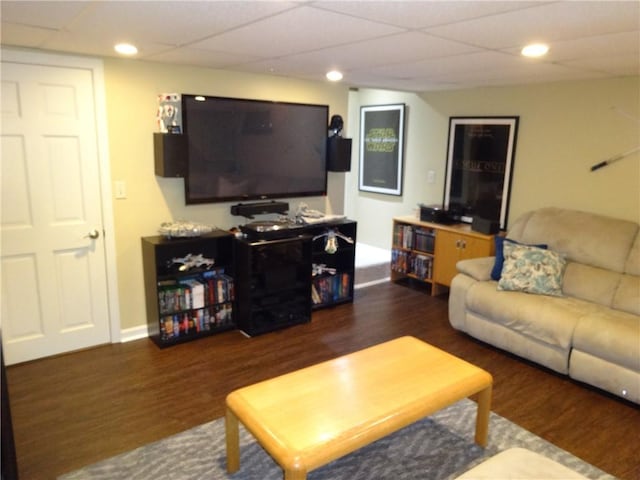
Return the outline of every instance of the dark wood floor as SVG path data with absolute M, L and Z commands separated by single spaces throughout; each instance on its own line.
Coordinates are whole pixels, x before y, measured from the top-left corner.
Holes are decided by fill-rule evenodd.
M 431 297 L 421 289 L 386 283 L 356 291 L 355 303 L 315 312 L 311 323 L 249 339 L 236 331 L 161 350 L 147 340 L 105 346 L 7 368 L 19 468 L 22 479 L 47 479 L 192 427 L 223 415 L 225 394 L 236 388 L 403 335 L 414 335 L 482 367 L 493 373 L 495 383 L 492 410 L 592 464 L 622 479 L 640 480 L 640 457 L 639 453 L 640 410 L 637 406 L 572 381 L 474 340 L 452 329 L 447 320 L 447 301 L 445 297 Z

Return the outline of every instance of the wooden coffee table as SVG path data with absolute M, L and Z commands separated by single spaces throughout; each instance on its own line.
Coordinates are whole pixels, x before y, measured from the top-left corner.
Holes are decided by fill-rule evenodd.
M 283 469 L 285 480 L 304 480 L 308 472 L 367 445 L 466 397 L 477 394 L 478 407 L 475 434 L 475 442 L 486 447 L 492 388 L 492 377 L 488 372 L 413 337 L 403 337 L 237 390 L 227 396 L 226 427 L 227 469 L 231 474 L 240 468 L 239 421 Z

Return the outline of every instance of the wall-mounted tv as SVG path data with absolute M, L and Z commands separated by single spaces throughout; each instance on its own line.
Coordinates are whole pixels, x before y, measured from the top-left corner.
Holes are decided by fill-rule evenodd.
M 188 162 L 185 190 L 187 204 L 326 195 L 327 184 L 326 156 L 329 106 L 192 95 L 182 95 L 183 119 L 183 130 L 188 146 Z

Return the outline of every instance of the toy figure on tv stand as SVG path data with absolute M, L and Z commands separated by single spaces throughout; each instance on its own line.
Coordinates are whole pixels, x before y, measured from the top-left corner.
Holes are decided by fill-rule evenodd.
M 330 229 L 323 233 L 314 237 L 313 240 L 314 241 L 319 238 L 326 237 L 325 250 L 327 253 L 332 254 L 336 253 L 338 249 L 338 244 L 337 237 L 341 238 L 348 243 L 352 244 L 354 243 L 353 239 L 344 235 L 336 230 Z

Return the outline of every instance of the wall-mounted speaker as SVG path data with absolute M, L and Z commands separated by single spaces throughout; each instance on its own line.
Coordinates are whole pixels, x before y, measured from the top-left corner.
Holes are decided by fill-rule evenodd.
M 186 135 L 180 134 L 156 133 L 153 134 L 154 142 L 154 161 L 155 175 L 163 177 L 185 177 L 187 172 L 187 146 Z
M 345 138 L 335 135 L 327 139 L 327 171 L 344 172 L 350 171 L 352 143 L 352 139 Z

